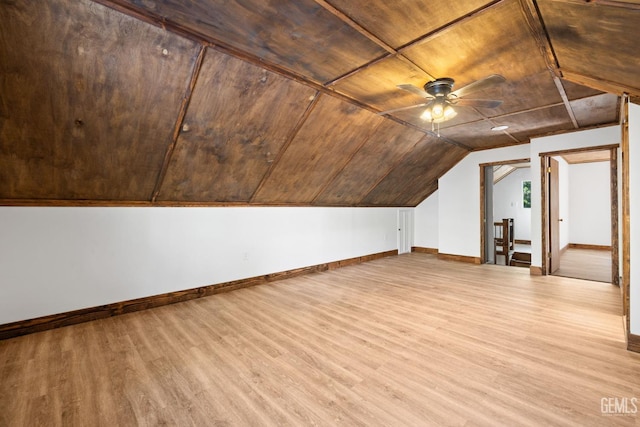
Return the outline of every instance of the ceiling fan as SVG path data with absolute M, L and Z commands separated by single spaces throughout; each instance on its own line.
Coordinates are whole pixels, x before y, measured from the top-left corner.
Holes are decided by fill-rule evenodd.
M 429 102 L 389 110 L 378 113 L 380 115 L 384 115 L 399 111 L 422 107 L 426 107 L 424 112 L 421 116 L 421 118 L 432 123 L 440 123 L 453 118 L 457 114 L 453 106 L 463 106 L 487 108 L 495 108 L 502 104 L 502 100 L 478 99 L 473 99 L 463 98 L 468 94 L 485 89 L 491 86 L 505 82 L 507 80 L 502 76 L 497 74 L 493 74 L 469 84 L 453 92 L 454 79 L 446 77 L 427 82 L 422 89 L 410 84 L 402 84 L 397 87 L 415 94 L 427 99 Z

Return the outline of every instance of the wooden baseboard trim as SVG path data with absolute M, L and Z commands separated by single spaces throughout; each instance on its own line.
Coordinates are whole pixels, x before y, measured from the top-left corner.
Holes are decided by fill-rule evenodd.
M 337 261 L 326 263 L 327 268 L 325 270 L 331 270 L 339 268 L 371 261 L 391 256 L 398 256 L 398 250 L 392 250 L 379 253 L 368 255 Z M 310 268 L 321 267 L 325 265 L 325 264 L 321 264 L 318 266 L 313 266 Z M 283 278 L 294 277 L 292 276 L 288 276 Z
M 574 249 L 585 249 L 596 250 L 611 251 L 612 247 L 611 246 L 603 245 L 580 244 L 575 243 L 569 243 L 568 247 Z
M 424 253 L 431 254 L 438 254 L 438 250 L 439 249 L 435 248 L 417 247 L 413 246 L 415 247 L 412 247 L 412 252 Z
M 640 353 L 640 335 L 636 335 L 629 333 L 628 332 L 627 337 L 627 350 Z
M 481 264 L 481 260 L 480 257 L 476 257 L 459 255 L 440 253 L 438 253 L 438 259 L 446 261 L 452 261 L 470 263 L 477 264 Z
M 560 249 L 560 253 L 561 255 L 565 253 L 569 247 L 569 244 L 566 245 Z
M 533 276 L 542 276 L 542 268 L 538 266 L 530 266 L 530 275 Z
M 186 301 L 207 296 L 285 279 L 307 274 L 325 271 L 370 261 L 399 254 L 397 250 L 392 250 L 348 259 L 299 268 L 260 276 L 190 289 L 172 292 L 120 302 L 82 309 L 25 320 L 0 325 L 0 340 L 7 339 L 29 334 L 114 316 Z
M 531 240 L 524 240 L 516 239 L 514 240 L 515 244 L 518 244 L 531 245 Z

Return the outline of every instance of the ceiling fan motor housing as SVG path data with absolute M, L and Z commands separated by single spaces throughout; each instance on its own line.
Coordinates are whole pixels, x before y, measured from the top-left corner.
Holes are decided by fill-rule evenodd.
M 440 78 L 433 81 L 427 82 L 424 86 L 424 90 L 430 95 L 436 97 L 445 97 L 451 93 L 454 83 L 454 79 L 445 77 L 446 78 Z

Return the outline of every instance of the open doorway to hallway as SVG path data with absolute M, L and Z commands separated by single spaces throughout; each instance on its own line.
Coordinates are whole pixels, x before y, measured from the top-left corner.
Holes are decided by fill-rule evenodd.
M 541 154 L 541 178 L 543 193 L 542 214 L 543 246 L 542 262 L 544 274 L 548 274 L 618 284 L 619 280 L 618 257 L 618 225 L 617 146 L 603 147 Z
M 530 188 L 531 176 L 529 159 L 520 159 L 504 162 L 481 165 L 481 220 L 482 228 L 481 237 L 482 247 L 481 254 L 482 262 L 503 265 L 529 268 L 531 261 L 531 209 Z

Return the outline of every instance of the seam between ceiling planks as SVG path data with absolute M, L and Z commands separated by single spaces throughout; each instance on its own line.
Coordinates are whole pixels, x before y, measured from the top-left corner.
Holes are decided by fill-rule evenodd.
M 494 116 L 490 118 L 482 117 L 479 119 L 449 127 L 451 129 L 477 123 L 484 121 L 493 124 L 498 120 L 514 116 L 521 114 L 534 112 L 560 106 L 564 106 L 565 102 L 558 102 L 531 108 Z M 567 80 L 575 83 L 596 88 L 584 82 L 585 77 L 574 74 L 569 77 L 562 77 Z M 485 150 L 483 148 L 472 148 L 452 140 L 446 141 L 451 144 L 472 152 Z M 616 124 L 618 120 L 617 121 L 581 127 L 580 130 L 586 130 L 609 126 Z M 570 132 L 569 130 L 560 130 L 534 135 L 538 137 L 554 135 Z M 519 140 L 505 131 L 501 131 L 519 144 L 528 143 L 530 139 L 524 140 Z M 425 131 L 409 122 L 401 122 L 402 124 L 423 132 Z M 500 148 L 514 145 L 512 144 L 493 145 L 492 148 Z M 590 98 L 590 96 L 580 98 L 576 98 L 572 101 L 578 101 Z M 611 86 L 608 90 L 602 86 L 601 92 L 611 92 Z M 631 99 L 636 99 L 640 104 L 640 96 L 635 96 L 631 95 Z M 447 140 L 447 138 L 441 135 L 438 139 L 442 140 Z M 627 93 L 627 90 L 618 92 L 621 94 Z
M 503 119 L 521 114 L 534 112 L 564 105 L 563 101 L 545 105 L 511 112 L 494 116 L 490 120 L 494 121 L 499 119 Z M 480 119 L 474 120 L 453 126 L 448 128 L 454 128 L 484 121 L 481 117 Z M 585 100 L 591 98 L 591 96 L 585 96 L 578 98 L 574 98 L 573 101 L 578 101 Z M 410 124 L 407 125 L 410 126 Z
M 199 76 L 206 50 L 206 46 L 201 45 L 195 59 L 188 86 L 183 97 L 172 135 L 172 140 L 166 150 L 163 163 L 157 178 L 156 183 L 151 198 L 151 202 L 155 202 L 159 194 L 166 175 L 183 125 L 187 110 L 191 101 L 192 95 Z
M 630 88 L 608 81 L 574 72 L 561 66 L 558 60 L 536 0 L 519 0 L 521 4 L 531 30 L 536 40 L 539 44 L 548 67 L 553 76 L 557 78 L 562 78 L 571 82 L 593 88 L 605 92 L 621 95 L 629 92 L 629 88 L 634 93 L 640 94 L 640 88 Z M 561 0 L 562 2 L 580 5 L 590 5 L 595 6 L 599 5 L 619 8 L 631 10 L 640 10 L 640 4 L 631 3 L 613 0 Z M 556 81 L 556 85 L 565 104 L 566 93 L 561 83 Z M 572 109 L 570 113 L 574 126 L 578 127 Z
M 428 135 L 426 135 L 419 139 L 403 156 L 401 156 L 393 166 L 369 188 L 363 200 L 366 200 L 369 195 L 374 191 L 376 187 L 386 179 L 391 173 L 391 172 L 404 163 L 413 152 L 416 147 L 428 138 Z
M 459 126 L 465 126 L 471 124 L 477 123 L 483 121 L 488 122 L 492 126 L 496 126 L 498 120 L 519 114 L 533 112 L 562 105 L 563 105 L 563 102 L 559 102 L 553 104 L 541 106 L 536 107 L 528 109 L 495 116 L 489 119 L 483 116 L 482 118 L 469 122 L 450 127 L 455 128 Z M 501 132 L 506 135 L 518 144 L 527 143 L 529 140 L 522 141 L 518 139 L 506 130 L 502 130 Z M 496 146 L 495 148 L 512 145 L 513 144 L 506 144 L 501 146 Z M 470 151 L 478 151 L 482 149 L 473 149 Z M 475 112 L 477 110 L 474 108 Z
M 579 127 L 578 123 L 565 90 L 559 77 L 555 76 L 553 78 L 554 82 L 563 101 L 563 103 L 570 117 L 575 129 L 578 129 Z
M 519 1 L 524 18 L 545 62 L 548 69 L 553 76 L 562 77 L 559 68 L 559 63 L 553 47 L 547 30 L 538 7 L 534 0 L 519 0 Z
M 363 27 L 350 17 L 326 1 L 324 0 L 315 0 L 313 1 L 322 7 L 342 21 L 373 42 L 384 49 L 391 54 L 396 54 L 397 52 L 395 49 L 380 39 L 372 33 Z
M 580 128 L 574 112 L 560 78 L 562 74 L 559 68 L 559 62 L 551 41 L 540 11 L 535 0 L 519 0 L 525 20 L 545 62 L 564 105 L 575 129 Z
M 330 186 L 345 169 L 356 155 L 373 136 L 384 121 L 381 120 L 375 127 L 375 130 L 366 138 L 362 141 L 356 149 L 352 152 L 348 158 L 344 163 L 341 168 L 336 171 L 316 193 L 311 200 L 312 205 L 316 202 L 317 198 Z M 362 200 L 366 200 L 366 194 L 362 199 Z M 392 171 L 395 167 L 391 169 Z
M 596 78 L 572 71 L 568 69 L 561 67 L 560 70 L 564 79 L 574 83 L 590 87 L 604 92 L 608 92 L 620 95 L 627 93 L 632 94 L 635 96 L 640 96 L 640 88 L 625 86 L 620 85 L 620 84 L 599 78 L 597 80 Z
M 507 0 L 494 0 L 493 2 L 473 11 L 438 28 L 396 49 L 389 46 L 388 50 L 385 45 L 379 45 L 390 53 L 352 70 L 324 84 L 329 87 L 359 72 L 368 68 L 377 63 L 393 56 L 415 67 L 425 73 L 426 77 L 431 80 L 435 80 L 434 76 L 426 70 L 416 64 L 404 55 L 403 52 L 415 46 L 425 43 L 444 31 L 455 25 L 460 24 L 490 10 L 506 1 Z M 315 2 L 324 7 L 331 13 L 335 15 L 341 20 L 360 33 L 360 28 L 377 40 L 379 39 L 352 19 L 323 0 L 314 0 Z M 334 13 L 335 9 L 339 14 Z
M 366 199 L 376 188 L 383 181 L 397 168 L 406 161 L 413 152 L 415 148 L 430 136 L 426 135 L 419 139 L 411 146 L 411 150 L 408 150 L 406 154 L 398 159 L 398 161 L 381 177 L 375 182 L 371 186 L 367 191 L 367 195 L 363 198 Z
M 322 95 L 320 92 L 316 92 L 314 99 L 310 102 L 287 138 L 287 139 L 277 154 L 276 157 L 265 174 L 249 199 L 249 203 L 253 203 L 257 195 L 271 175 L 289 147 L 319 102 Z

